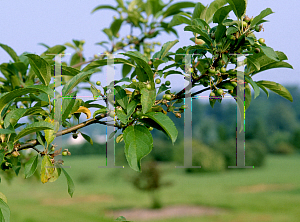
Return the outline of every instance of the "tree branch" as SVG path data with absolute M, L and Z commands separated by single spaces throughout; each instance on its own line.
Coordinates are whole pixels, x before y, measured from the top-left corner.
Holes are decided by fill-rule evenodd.
M 79 129 L 95 123 L 106 124 L 106 125 L 115 126 L 112 124 L 107 124 L 106 122 L 100 121 L 99 120 L 107 116 L 107 114 L 101 114 L 92 119 L 86 121 L 82 123 L 76 125 L 64 130 L 60 131 L 56 133 L 56 137 L 57 137 L 74 132 L 75 132 Z M 30 141 L 29 141 L 24 144 L 18 146 L 17 150 L 22 150 L 31 148 L 35 150 L 39 153 L 41 152 L 39 150 L 34 147 L 40 144 L 37 139 L 35 139 Z M 11 154 L 14 150 L 13 151 L 5 154 L 5 156 Z

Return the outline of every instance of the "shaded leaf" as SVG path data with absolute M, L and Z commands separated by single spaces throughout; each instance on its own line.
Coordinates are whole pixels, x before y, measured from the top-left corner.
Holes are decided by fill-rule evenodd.
M 289 91 L 283 86 L 280 84 L 275 82 L 263 80 L 257 82 L 258 85 L 261 85 L 267 88 L 281 96 L 292 102 L 293 102 L 293 98 Z
M 28 178 L 33 175 L 37 168 L 38 160 L 38 155 L 32 157 L 25 163 L 25 167 L 24 171 L 25 175 L 25 179 Z
M 69 175 L 64 168 L 61 168 L 61 169 L 65 176 L 67 180 L 68 188 L 68 192 L 71 197 L 72 197 L 75 190 L 75 186 L 73 181 Z
M 132 126 L 132 125 L 126 128 L 123 133 L 123 137 L 125 144 L 125 155 L 129 165 L 133 170 L 141 172 L 141 159 L 150 153 L 153 147 L 153 139 L 151 134 L 147 127 L 140 125 L 136 125 Z
M 33 54 L 27 54 L 25 55 L 29 58 L 29 62 L 31 66 L 31 67 L 37 76 L 41 81 L 44 85 L 48 86 L 51 80 L 51 68 L 49 64 L 42 58 L 37 55 Z
M 166 133 L 170 138 L 171 138 L 173 145 L 177 138 L 178 132 L 175 126 L 175 125 L 171 119 L 166 115 L 160 112 L 156 113 L 156 112 L 145 113 L 144 115 L 150 118 L 155 121 L 155 122 L 161 126 Z

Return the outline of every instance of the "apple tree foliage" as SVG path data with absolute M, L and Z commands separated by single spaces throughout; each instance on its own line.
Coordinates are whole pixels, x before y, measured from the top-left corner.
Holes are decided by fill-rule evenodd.
M 54 156 L 70 155 L 69 150 L 55 149 L 53 142 L 56 137 L 71 133 L 75 134 L 81 128 L 96 123 L 110 125 L 105 121 L 99 121 L 110 115 L 115 118 L 114 126 L 123 132 L 116 138 L 117 142 L 124 142 L 124 150 L 129 166 L 136 171 L 141 170 L 141 159 L 152 151 L 153 139 L 150 130 L 155 129 L 163 132 L 175 143 L 178 132 L 172 120 L 167 116 L 167 112 L 172 112 L 178 119 L 187 107 L 176 107 L 177 103 L 182 103 L 185 90 L 171 92 L 170 81 L 161 82 L 158 78 L 163 79 L 170 75 L 181 75 L 183 79 L 187 69 L 191 71 L 191 87 L 204 88 L 191 95 L 193 96 L 209 90 L 215 99 L 209 98 L 211 106 L 217 101 L 221 102 L 225 94 L 229 94 L 236 99 L 237 79 L 237 68 L 241 65 L 236 58 L 236 54 L 245 54 L 245 108 L 249 107 L 251 100 L 251 86 L 254 91 L 254 98 L 258 97 L 261 88 L 269 96 L 268 89 L 291 101 L 292 97 L 288 90 L 278 83 L 263 80 L 255 81 L 251 78 L 263 71 L 275 68 L 292 68 L 283 52 L 276 51 L 263 39 L 257 39 L 255 34 L 263 30 L 263 23 L 267 22 L 266 17 L 274 12 L 268 7 L 255 16 L 250 18 L 246 14 L 247 0 L 216 0 L 207 5 L 184 1 L 172 4 L 172 0 L 166 4 L 159 0 L 136 0 L 124 3 L 123 0 L 116 0 L 118 6 L 100 5 L 91 12 L 98 13 L 107 9 L 113 10 L 118 14 L 109 27 L 102 30 L 110 40 L 96 43 L 106 49 L 103 54 L 94 56 L 92 60 L 86 60 L 82 53 L 85 41 L 74 40 L 63 45 L 48 46 L 42 43 L 47 49 L 41 55 L 25 52 L 19 55 L 8 45 L 0 42 L 0 47 L 11 57 L 12 61 L 1 63 L 0 68 L 2 75 L 0 79 L 0 159 L 2 174 L 7 178 L 19 174 L 21 167 L 27 179 L 38 171 L 42 183 L 53 182 L 63 173 L 67 177 L 68 191 L 72 197 L 74 190 L 74 183 L 66 171 L 59 167 L 64 161 L 55 161 Z M 55 55 L 64 53 L 68 46 L 75 50 L 69 63 L 62 62 L 62 96 L 77 99 L 63 99 L 61 120 L 63 129 L 59 131 L 60 126 L 54 111 L 55 98 L 54 85 Z M 114 81 L 104 87 L 99 80 L 95 84 L 89 80 L 94 73 L 100 72 L 102 67 L 107 65 L 109 53 L 117 52 L 122 51 L 123 58 L 114 58 L 114 65 L 122 64 L 122 79 Z M 81 89 L 90 90 L 95 99 L 100 97 L 113 103 L 115 110 L 111 111 L 105 106 L 92 103 L 96 100 L 83 101 L 75 96 Z M 186 24 L 184 31 L 192 33 L 191 44 L 180 48 L 172 52 L 171 49 L 180 41 L 174 26 Z M 156 53 L 153 46 L 161 44 L 152 40 L 163 31 L 176 35 L 175 40 L 165 42 Z M 0 218 L 5 219 L 9 218 L 9 211 L 3 197 L 1 199 Z M 119 32 L 123 24 L 130 24 L 131 33 L 121 39 Z M 85 113 L 89 120 L 75 125 L 70 122 L 71 118 L 79 119 L 80 113 Z M 186 67 L 183 54 L 192 54 L 192 67 Z M 115 100 L 106 97 L 111 86 L 115 88 Z M 30 122 L 26 124 L 19 121 L 26 116 Z M 80 87 L 79 83 L 89 83 L 90 87 Z M 19 151 L 29 149 L 35 151 L 28 154 Z M 133 36 L 133 29 L 139 30 L 140 35 Z M 87 141 L 93 143 L 88 135 L 82 134 Z M 231 11 L 235 14 L 235 19 L 228 18 Z M 35 147 L 41 145 L 45 148 L 41 151 Z M 98 109 L 91 115 L 90 108 Z M 187 8 L 192 8 L 193 12 L 183 11 Z M 41 160 L 41 169 L 36 168 Z M 160 94 L 164 94 L 162 99 L 157 98 Z

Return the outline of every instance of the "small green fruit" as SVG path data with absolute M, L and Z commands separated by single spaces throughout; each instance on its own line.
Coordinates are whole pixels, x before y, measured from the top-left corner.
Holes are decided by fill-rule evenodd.
M 159 78 L 155 80 L 156 85 L 157 84 L 160 84 L 161 82 L 161 80 Z
M 130 49 L 134 49 L 134 46 L 132 45 L 130 45 Z
M 128 40 L 129 39 L 131 38 L 131 35 L 128 35 L 126 36 Z
M 235 88 L 237 86 L 237 82 L 232 81 L 231 83 Z
M 232 57 L 230 61 L 233 63 L 237 63 L 237 59 L 234 57 Z
M 222 90 L 224 89 L 219 89 L 215 92 L 219 95 L 222 95 L 224 91 Z
M 255 48 L 254 51 L 256 53 L 260 53 L 260 49 L 259 48 Z
M 169 94 L 165 94 L 165 99 L 170 100 L 171 100 L 172 96 Z
M 3 120 L 0 120 L 0 124 L 1 126 L 5 123 L 4 122 Z
M 225 64 L 223 60 L 219 60 L 218 63 L 219 66 L 221 67 Z
M 209 64 L 207 63 L 205 63 L 204 66 L 205 69 L 208 69 L 209 68 Z
M 21 105 L 20 108 L 24 108 L 25 107 Z
M 261 30 L 261 27 L 258 25 L 255 26 L 255 31 L 258 32 L 262 31 Z
M 226 69 L 227 68 L 223 67 L 220 69 L 221 73 L 226 73 Z
M 230 35 L 226 37 L 230 40 L 236 40 L 236 37 L 234 35 Z
M 136 113 L 137 116 L 141 115 L 143 113 L 139 110 L 137 110 Z
M 109 116 L 113 118 L 114 118 L 115 113 L 116 112 L 112 111 L 110 113 L 109 111 Z
M 208 69 L 208 72 L 211 74 L 215 74 L 216 72 L 215 68 L 213 67 L 212 67 Z
M 152 131 L 153 129 L 153 127 L 149 127 L 149 131 Z
M 165 84 L 167 86 L 169 86 L 171 84 L 170 81 L 166 81 Z
M 211 92 L 209 96 L 210 97 L 215 97 L 215 93 L 213 92 Z
M 150 84 L 147 84 L 146 87 L 148 90 L 152 90 L 150 89 L 152 88 Z
M 263 38 L 261 38 L 258 40 L 260 44 L 264 44 L 265 43 L 265 39 Z
M 68 117 L 68 119 L 72 118 L 72 114 L 69 114 Z
M 62 156 L 67 156 L 68 154 L 68 152 L 67 151 L 63 151 L 62 154 Z
M 136 79 L 132 79 L 133 84 L 134 83 L 137 82 Z
M 246 27 L 248 25 L 246 21 L 243 21 L 242 23 L 243 27 Z
M 100 86 L 102 84 L 100 83 L 102 82 L 98 81 L 97 80 L 96 85 Z

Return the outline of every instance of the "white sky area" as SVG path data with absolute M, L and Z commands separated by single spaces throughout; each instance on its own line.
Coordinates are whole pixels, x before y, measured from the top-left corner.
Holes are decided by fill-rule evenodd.
M 71 0 L 33 1 L 13 0 L 15 1 L 1 1 L 0 26 L 0 43 L 5 44 L 13 48 L 19 56 L 25 51 L 33 53 L 40 54 L 47 49 L 37 43 L 44 43 L 50 46 L 70 42 L 74 39 L 80 40 L 84 39 L 86 42 L 84 46 L 84 55 L 87 59 L 91 59 L 94 54 L 104 52 L 104 48 L 94 44 L 101 41 L 109 41 L 105 34 L 101 30 L 104 28 L 108 28 L 113 20 L 115 14 L 118 18 L 118 13 L 108 9 L 100 10 L 92 14 L 90 13 L 96 6 L 109 4 L 115 6 L 118 4 L 114 1 L 100 0 L 78 1 Z M 285 86 L 290 85 L 300 85 L 299 60 L 298 55 L 295 54 L 299 52 L 299 22 L 297 18 L 299 15 L 300 1 L 295 0 L 285 1 L 280 1 L 268 0 L 260 1 L 248 0 L 247 14 L 249 17 L 258 15 L 263 9 L 270 7 L 275 13 L 265 18 L 270 21 L 264 24 L 265 32 L 256 33 L 258 38 L 265 37 L 267 45 L 274 48 L 274 50 L 282 51 L 289 57 L 288 61 L 295 69 L 278 68 L 263 72 L 254 76 L 253 80 L 268 80 L 277 82 Z M 175 27 L 180 37 L 179 42 L 170 50 L 175 52 L 177 48 L 193 43 L 188 39 L 193 37 L 191 32 L 185 32 L 183 29 L 185 25 Z M 168 76 L 166 80 L 171 80 L 172 84 L 172 89 L 178 91 L 183 88 L 183 76 L 177 75 Z M 152 40 L 159 41 L 163 43 L 177 39 L 174 34 L 163 33 Z M 104 85 L 106 82 L 106 67 L 103 73 L 93 74 L 92 81 L 100 80 Z M 1 47 L 0 52 L 0 63 L 7 62 L 12 59 Z M 120 33 L 120 38 L 125 37 L 129 34 L 129 25 L 127 24 L 122 26 Z M 116 74 L 115 79 L 121 79 L 121 69 L 122 65 L 116 65 Z M 211 0 L 202 0 L 201 3 L 205 5 L 209 4 Z M 72 53 L 75 51 L 68 47 L 65 53 Z M 134 34 L 138 34 L 140 30 L 135 30 Z M 191 7 L 183 10 L 192 11 Z M 174 0 L 172 4 L 182 1 Z M 236 19 L 231 12 L 231 18 Z M 156 52 L 161 47 L 156 46 Z M 200 1 L 192 0 L 195 3 Z M 82 95 L 88 92 L 84 91 Z M 169 1 L 163 0 L 165 3 Z M 172 18 L 168 18 L 168 22 Z M 200 95 L 208 95 L 204 93 Z

